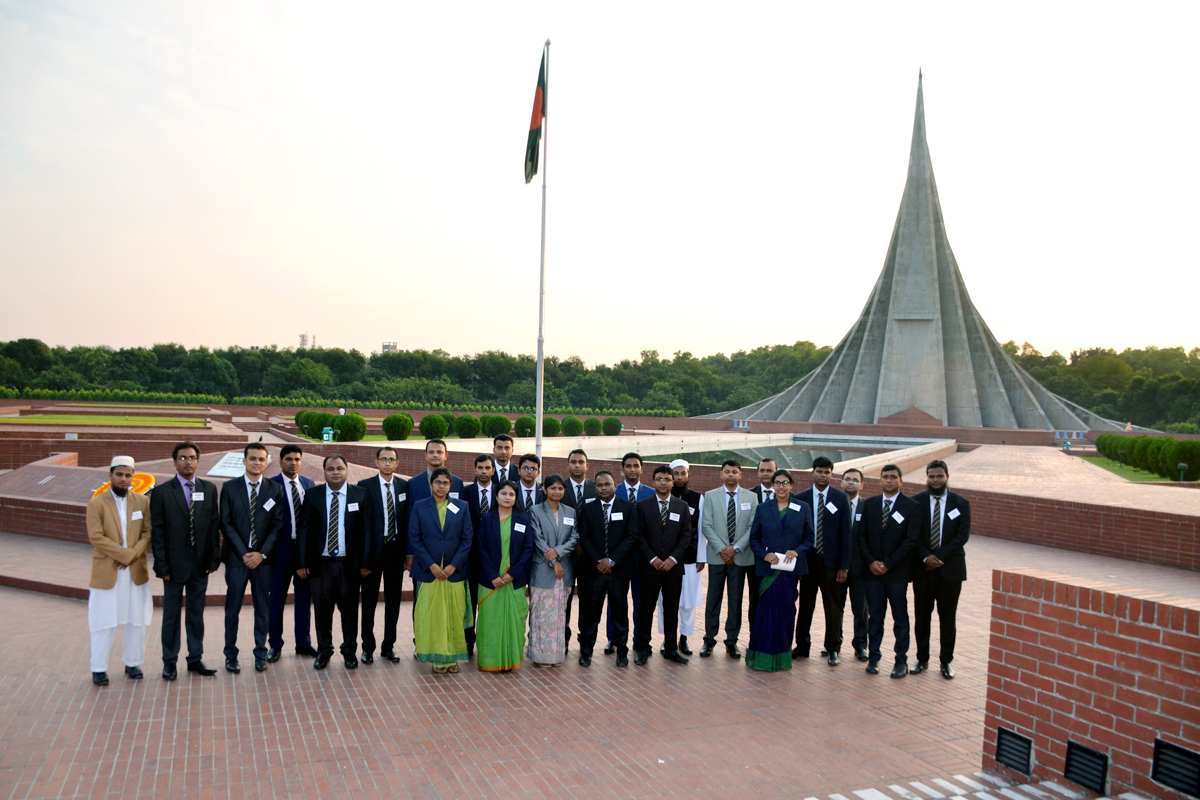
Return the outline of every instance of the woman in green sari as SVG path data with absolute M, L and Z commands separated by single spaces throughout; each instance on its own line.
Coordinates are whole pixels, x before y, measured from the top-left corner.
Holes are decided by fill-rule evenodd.
M 458 661 L 466 661 L 465 623 L 468 619 L 466 587 L 467 563 L 473 537 L 473 531 L 466 501 L 450 498 L 451 474 L 446 468 L 440 467 L 432 471 L 430 485 L 432 496 L 415 503 L 408 533 L 409 549 L 413 557 L 411 575 L 417 595 L 414 622 L 417 659 L 432 664 L 434 673 L 458 673 Z
M 517 496 L 517 486 L 510 481 L 502 481 L 496 491 L 496 507 L 480 519 L 477 541 L 480 559 L 480 568 L 477 604 L 476 637 L 477 662 L 480 670 L 492 672 L 509 671 L 520 667 L 524 656 L 526 627 L 529 609 L 526 593 L 533 550 L 533 533 L 527 514 L 513 511 Z

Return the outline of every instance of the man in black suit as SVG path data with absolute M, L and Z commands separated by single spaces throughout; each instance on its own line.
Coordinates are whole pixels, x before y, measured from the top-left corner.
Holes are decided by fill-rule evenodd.
M 517 498 L 515 510 L 519 512 L 528 513 L 534 505 L 544 502 L 545 496 L 541 486 L 537 481 L 540 470 L 540 458 L 533 454 L 525 454 L 520 457 L 519 463 L 520 481 L 518 485 Z
M 267 670 L 269 611 L 269 598 L 276 545 L 283 532 L 283 510 L 286 503 L 281 486 L 263 478 L 269 459 L 268 447 L 255 441 L 244 448 L 244 477 L 227 482 L 220 496 L 220 511 L 227 590 L 225 609 L 225 669 L 232 673 L 239 673 L 237 638 L 240 614 L 248 582 L 251 589 L 254 624 L 254 665 L 257 672 Z
M 613 474 L 606 470 L 598 473 L 595 480 L 596 501 L 584 504 L 583 509 L 576 512 L 578 530 L 584 553 L 577 562 L 577 580 L 581 587 L 580 605 L 579 640 L 580 652 L 579 665 L 590 666 L 604 604 L 607 598 L 610 617 L 614 622 L 614 642 L 617 654 L 616 667 L 627 667 L 629 626 L 628 601 L 630 582 L 636 566 L 639 536 L 638 519 L 633 503 L 616 497 L 616 483 Z
M 181 442 L 174 447 L 172 456 L 177 473 L 176 478 L 158 486 L 151 494 L 152 542 L 155 574 L 164 581 L 162 644 L 164 668 L 161 677 L 170 681 L 177 679 L 177 660 L 180 648 L 180 614 L 186 590 L 185 626 L 188 647 L 187 670 L 204 676 L 216 675 L 216 670 L 203 665 L 204 608 L 209 575 L 218 568 L 220 555 L 220 521 L 217 486 L 195 476 L 201 450 L 192 442 Z
M 855 534 L 865 568 L 864 583 L 870 614 L 868 673 L 877 675 L 885 618 L 889 605 L 892 611 L 896 661 L 891 677 L 901 678 L 908 674 L 907 657 L 910 636 L 907 602 L 907 586 L 910 579 L 911 554 L 915 548 L 919 524 L 915 518 L 919 511 L 917 504 L 901 493 L 902 475 L 898 466 L 891 464 L 883 466 L 880 479 L 883 494 L 868 499 L 862 506 L 862 519 L 858 522 Z
M 579 512 L 586 502 L 595 502 L 596 494 L 594 481 L 587 479 L 588 461 L 586 453 L 581 449 L 575 449 L 568 454 L 568 478 L 562 503 Z M 578 614 L 577 625 L 581 632 L 585 614 L 582 598 L 587 598 L 587 587 L 582 583 L 589 578 L 581 574 L 578 565 L 583 555 L 582 541 L 579 541 L 571 558 L 576 567 L 575 573 L 576 587 L 574 594 L 568 594 L 565 621 L 565 640 L 569 649 L 571 636 L 570 619 L 573 600 L 576 593 L 581 597 L 581 603 Z
M 518 464 L 511 460 L 514 446 L 513 438 L 507 434 L 500 434 L 493 438 L 493 469 L 494 479 L 497 485 L 501 482 L 507 480 L 515 482 L 520 480 Z
M 383 635 L 380 652 L 382 658 L 396 664 L 400 660 L 394 649 L 402 592 L 403 576 L 407 561 L 407 481 L 394 475 L 398 462 L 398 453 L 393 447 L 384 446 L 376 451 L 375 462 L 379 475 L 359 482 L 358 486 L 365 490 L 370 504 L 371 529 L 368 534 L 370 556 L 367 563 L 371 571 L 361 579 L 362 625 L 362 664 L 372 664 L 375 648 L 374 621 L 381 583 L 384 589 L 384 616 Z
M 838 666 L 851 547 L 851 516 L 848 497 L 831 484 L 833 461 L 820 455 L 813 460 L 812 472 L 814 480 L 813 488 L 796 494 L 797 499 L 806 502 L 812 510 L 815 535 L 814 545 L 807 553 L 808 573 L 801 578 L 799 590 L 799 609 L 793 658 L 809 658 L 811 643 L 810 629 L 816 602 L 816 594 L 820 591 L 825 621 L 824 649 L 822 653 L 830 666 Z
M 299 539 L 300 565 L 297 574 L 302 578 L 310 578 L 315 612 L 318 654 L 313 667 L 318 670 L 326 669 L 333 653 L 332 623 L 335 604 L 341 616 L 343 640 L 340 648 L 347 669 L 357 668 L 357 602 L 360 579 L 369 575 L 371 508 L 365 488 L 346 484 L 347 464 L 342 455 L 329 455 L 324 459 L 323 468 L 326 482 L 308 490 L 303 504 L 304 518 Z
M 848 589 L 847 595 L 852 611 L 853 629 L 852 646 L 856 659 L 864 663 L 869 660 L 868 644 L 869 638 L 869 611 L 864 586 L 864 576 L 865 568 L 854 534 L 854 527 L 862 518 L 862 506 L 866 499 L 861 496 L 863 481 L 863 473 L 854 467 L 844 472 L 842 478 L 842 490 L 847 495 L 851 522 L 850 561 L 849 575 L 846 584 Z
M 678 630 L 679 604 L 684 573 L 684 564 L 690 552 L 694 556 L 696 546 L 695 533 L 687 503 L 671 494 L 674 478 L 668 465 L 659 465 L 652 476 L 656 495 L 637 503 L 639 534 L 639 562 L 641 595 L 640 612 L 640 637 L 634 640 L 635 665 L 645 665 L 653 652 L 650 646 L 650 632 L 660 591 L 663 599 L 664 637 L 664 659 L 686 665 L 689 659 L 678 651 Z
M 270 664 L 279 660 L 283 643 L 283 618 L 290 585 L 294 586 L 294 632 L 297 655 L 314 657 L 318 654 L 311 644 L 311 600 L 309 582 L 296 575 L 299 564 L 298 537 L 299 519 L 301 513 L 304 493 L 315 485 L 312 480 L 299 474 L 303 456 L 303 449 L 294 444 L 286 444 L 280 451 L 281 473 L 269 479 L 283 488 L 283 530 L 276 542 L 270 599 L 269 636 L 269 647 L 266 659 Z
M 760 482 L 753 490 L 757 496 L 760 504 L 774 499 L 773 477 L 778 468 L 775 460 L 770 458 L 760 460 L 757 469 L 757 475 Z M 751 569 L 751 575 L 755 574 L 755 570 Z
M 483 453 L 476 457 L 474 464 L 475 482 L 464 487 L 463 495 L 468 505 L 468 510 L 472 523 L 472 530 L 478 531 L 481 517 L 496 507 L 496 494 L 497 482 L 493 480 L 494 463 L 491 456 Z M 468 601 L 471 611 L 471 624 L 465 631 L 468 658 L 473 655 L 476 636 L 474 623 L 478 600 L 478 576 L 482 568 L 479 553 L 478 538 L 474 536 L 468 559 Z
M 941 674 L 948 680 L 955 676 L 951 666 L 956 636 L 956 610 L 963 583 L 967 577 L 964 546 L 970 534 L 970 505 L 965 498 L 948 490 L 948 467 L 944 461 L 935 460 L 926 467 L 927 489 L 913 498 L 918 507 L 919 530 L 912 565 L 915 606 L 915 633 L 917 644 L 917 665 L 912 671 L 915 675 L 926 670 L 929 662 L 932 613 L 936 604 L 939 620 Z

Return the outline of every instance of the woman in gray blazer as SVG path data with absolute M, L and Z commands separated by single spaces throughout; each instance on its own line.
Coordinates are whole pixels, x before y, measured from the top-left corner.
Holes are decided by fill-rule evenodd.
M 565 492 L 565 480 L 555 473 L 545 480 L 543 486 L 547 500 L 533 507 L 529 513 L 534 537 L 534 554 L 530 577 L 530 654 L 535 667 L 559 667 L 565 659 L 567 646 L 565 632 L 567 601 L 572 589 L 574 577 L 571 557 L 578 539 L 574 509 L 561 502 Z

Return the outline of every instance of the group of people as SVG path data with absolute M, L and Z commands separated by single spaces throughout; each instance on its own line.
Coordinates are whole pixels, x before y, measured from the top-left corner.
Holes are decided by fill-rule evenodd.
M 834 488 L 832 461 L 814 459 L 812 487 L 796 492 L 793 476 L 768 458 L 758 464 L 758 486 L 744 489 L 738 461 L 723 462 L 720 485 L 702 495 L 689 487 L 690 465 L 681 459 L 654 468 L 650 486 L 643 484 L 643 461 L 636 452 L 623 457 L 620 478 L 604 469 L 591 476 L 585 451 L 571 451 L 566 475 L 541 476 L 541 460 L 531 453 L 514 459 L 512 437 L 496 436 L 491 454 L 477 455 L 470 485 L 448 470 L 446 442 L 433 438 L 425 444 L 426 469 L 407 480 L 396 475 L 398 452 L 385 445 L 375 452 L 376 475 L 350 485 L 344 456 L 325 456 L 321 485 L 299 475 L 304 452 L 294 443 L 280 449 L 280 475 L 264 479 L 270 456 L 261 442 L 245 446 L 245 475 L 219 487 L 196 474 L 201 450 L 191 441 L 175 445 L 172 455 L 177 475 L 145 496 L 130 491 L 134 460 L 120 455 L 111 462 L 109 488 L 88 503 L 88 531 L 95 550 L 89 602 L 93 682 L 106 685 L 109 653 L 121 626 L 126 676 L 140 680 L 151 610 L 147 553 L 164 585 L 162 636 L 163 679 L 177 679 L 181 613 L 186 631 L 188 672 L 215 675 L 202 660 L 207 577 L 225 563 L 225 670 L 240 672 L 237 636 L 247 585 L 253 606 L 254 668 L 261 673 L 282 656 L 285 603 L 293 592 L 296 652 L 324 670 L 333 657 L 333 610 L 341 616 L 341 655 L 350 670 L 362 663 L 400 660 L 396 648 L 404 572 L 412 578 L 414 655 L 438 674 L 455 673 L 473 657 L 484 672 L 563 665 L 571 638 L 572 605 L 577 603 L 578 664 L 590 668 L 607 608 L 605 653 L 627 668 L 631 641 L 635 666 L 648 663 L 656 612 L 664 660 L 687 665 L 701 600 L 700 577 L 709 570 L 700 657 L 714 655 L 725 605 L 725 654 L 739 659 L 743 596 L 749 587 L 747 667 L 765 672 L 790 669 L 793 659 L 810 657 L 811 625 L 819 592 L 825 617 L 824 659 L 838 666 L 847 596 L 854 617 L 853 651 L 876 674 L 889 605 L 895 637 L 894 678 L 909 673 L 908 584 L 914 586 L 918 673 L 928 668 L 932 611 L 939 612 L 941 674 L 952 679 L 956 605 L 963 580 L 970 514 L 968 501 L 947 489 L 948 469 L 940 460 L 927 465 L 927 490 L 913 497 L 903 495 L 900 468 L 889 464 L 881 474 L 882 494 L 864 500 L 862 472 L 849 469 Z M 375 617 L 382 589 L 384 609 L 381 640 L 375 638 Z M 316 648 L 309 635 L 315 616 Z

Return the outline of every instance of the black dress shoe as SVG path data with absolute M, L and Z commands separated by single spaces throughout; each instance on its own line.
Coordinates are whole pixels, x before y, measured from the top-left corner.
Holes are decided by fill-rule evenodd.
M 591 663 L 591 657 L 587 655 L 581 655 L 578 660 L 579 665 L 582 667 L 590 667 Z
M 809 658 L 809 651 L 805 650 L 800 647 L 795 647 L 792 652 L 792 658 L 794 659 Z
M 401 659 L 396 655 L 394 650 L 390 648 L 381 651 L 381 658 L 382 658 L 392 663 L 399 663 Z
M 918 660 L 914 667 L 910 670 L 911 674 L 916 675 L 928 670 L 928 661 L 922 661 Z
M 603 651 L 605 655 L 610 655 L 616 652 L 616 647 L 614 643 L 610 641 L 606 646 Z
M 197 661 L 195 662 L 188 662 L 187 667 L 187 672 L 195 673 L 205 677 L 215 676 L 218 670 L 206 666 L 202 661 Z
M 651 650 L 647 649 L 647 650 L 640 651 L 635 654 L 634 664 L 638 666 L 645 666 L 652 654 Z
M 689 664 L 689 659 L 678 651 L 670 651 L 664 656 L 665 660 L 683 665 Z
M 92 681 L 95 686 L 107 686 L 109 683 L 109 679 L 106 672 L 92 672 Z
M 822 649 L 820 653 L 820 656 L 824 658 L 828 656 L 828 653 L 826 649 Z
M 357 658 L 353 655 L 344 656 L 345 664 L 346 669 L 356 669 L 359 662 Z
M 865 649 L 859 649 L 855 651 L 856 658 L 861 662 L 865 662 L 869 660 L 869 652 Z
M 707 658 L 712 656 L 713 650 L 713 646 L 707 643 L 705 643 L 702 647 L 699 654 L 701 658 Z
M 133 667 L 125 666 L 125 673 L 127 677 L 132 680 L 142 680 L 144 677 L 142 670 L 138 667 Z
M 942 665 L 941 669 L 941 673 L 944 678 L 949 679 L 953 679 L 955 674 L 950 664 L 948 663 Z
M 279 648 L 273 648 L 269 649 L 266 657 L 266 661 L 270 663 L 278 662 L 281 656 L 281 652 Z
M 690 656 L 693 652 L 690 648 L 686 636 L 679 636 L 678 650 L 684 654 Z
M 314 670 L 324 670 L 328 665 L 330 661 L 330 655 L 318 654 L 314 662 Z
M 739 649 L 736 644 L 732 645 L 727 645 L 726 650 L 728 657 L 735 659 L 741 658 L 741 653 Z
M 165 664 L 161 675 L 164 680 L 171 681 L 176 680 L 178 675 L 176 663 L 168 663 L 170 664 Z
M 827 656 L 827 663 L 831 666 L 837 666 L 840 662 L 839 656 L 838 652 L 834 651 L 835 652 L 829 652 Z
M 225 671 L 232 673 L 240 673 L 240 667 L 239 663 L 235 660 L 227 660 L 225 663 Z
M 262 672 L 266 671 L 268 667 L 268 663 L 266 659 L 260 658 L 256 658 L 254 663 L 254 667 L 257 672 Z
M 361 663 L 366 664 L 372 664 L 374 660 L 371 652 L 364 651 L 361 658 Z
M 865 671 L 869 674 L 878 674 L 879 671 L 878 666 L 878 660 L 874 659 L 870 659 Z
M 893 670 L 890 675 L 893 678 L 903 678 L 909 673 L 907 662 L 897 662 Z
M 317 657 L 319 654 L 315 648 L 305 645 L 298 645 L 295 652 L 298 656 Z
M 617 667 L 622 668 L 628 667 L 629 661 L 627 655 L 618 655 L 616 659 L 615 664 Z

